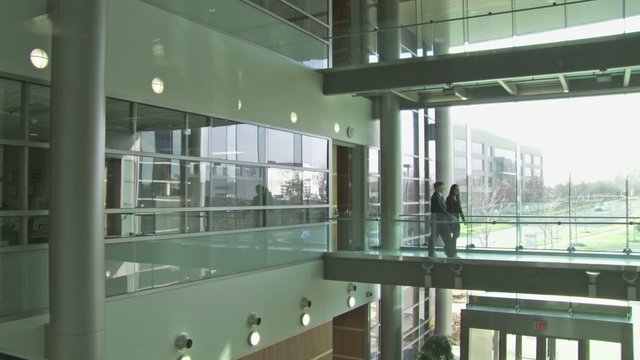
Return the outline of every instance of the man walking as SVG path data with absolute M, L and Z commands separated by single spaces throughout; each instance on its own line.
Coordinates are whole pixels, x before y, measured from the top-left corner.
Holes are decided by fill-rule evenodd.
M 428 257 L 436 257 L 435 246 L 438 236 L 442 238 L 444 245 L 445 254 L 449 257 L 456 257 L 456 250 L 451 240 L 451 235 L 449 227 L 449 223 L 453 221 L 457 221 L 456 217 L 451 214 L 447 211 L 445 199 L 442 193 L 444 189 L 444 184 L 441 180 L 434 183 L 434 192 L 431 197 L 431 203 L 430 207 L 431 211 L 431 234 L 428 243 Z

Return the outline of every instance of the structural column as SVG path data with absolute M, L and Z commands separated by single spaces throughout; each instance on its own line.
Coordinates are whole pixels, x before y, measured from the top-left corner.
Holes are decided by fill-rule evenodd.
M 381 245 L 384 250 L 396 250 L 400 248 L 402 237 L 402 224 L 398 221 L 402 210 L 402 179 L 401 130 L 399 101 L 395 95 L 389 93 L 379 98 L 380 111 L 380 119 L 381 189 Z M 383 360 L 402 359 L 402 286 L 381 285 L 381 354 Z M 378 0 L 378 52 L 381 62 L 397 60 L 400 56 L 399 5 L 398 0 Z
M 449 108 L 437 108 L 435 112 L 435 130 L 436 152 L 436 180 L 445 182 L 445 192 L 449 187 L 453 182 L 452 149 L 453 135 L 452 126 L 449 114 Z M 452 294 L 450 289 L 436 289 L 436 297 L 435 308 L 436 324 L 435 330 L 438 335 L 452 336 Z
M 103 204 L 105 113 L 105 75 L 106 0 L 52 0 L 53 31 L 51 84 L 52 124 L 51 157 L 50 246 L 50 325 L 49 329 L 50 359 L 105 359 L 104 323 L 105 281 L 105 261 L 103 227 Z

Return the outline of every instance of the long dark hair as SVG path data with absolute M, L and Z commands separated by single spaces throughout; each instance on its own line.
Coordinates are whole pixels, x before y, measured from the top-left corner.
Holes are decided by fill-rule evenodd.
M 452 184 L 449 191 L 449 195 L 450 197 L 453 196 L 453 200 L 459 203 L 460 203 L 460 192 L 458 184 Z M 455 197 L 453 194 L 455 189 L 456 190 Z

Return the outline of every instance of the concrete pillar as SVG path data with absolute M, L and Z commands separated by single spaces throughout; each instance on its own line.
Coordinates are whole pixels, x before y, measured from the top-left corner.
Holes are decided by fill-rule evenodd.
M 445 182 L 445 198 L 447 194 L 448 189 L 453 182 L 452 150 L 453 136 L 452 126 L 449 114 L 449 108 L 437 108 L 435 112 L 435 123 L 436 159 L 436 180 Z M 450 289 L 436 289 L 436 308 L 435 312 L 436 320 L 435 332 L 439 335 L 452 336 L 452 294 Z
M 52 0 L 53 33 L 51 83 L 52 128 L 51 153 L 50 248 L 50 328 L 50 359 L 105 359 L 104 305 L 105 299 L 105 261 L 103 227 L 103 201 L 105 122 L 105 88 L 106 0 Z
M 402 230 L 401 224 L 397 221 L 402 211 L 402 167 L 401 144 L 401 130 L 399 100 L 392 94 L 385 94 L 380 99 L 380 146 L 381 162 L 380 166 L 381 184 L 381 247 L 386 250 L 398 250 L 401 244 Z M 381 353 L 382 359 L 402 359 L 402 286 L 381 285 Z M 378 0 L 378 26 L 380 30 L 378 34 L 378 51 L 380 62 L 396 60 L 400 55 L 400 32 L 397 27 L 399 23 L 399 0 Z

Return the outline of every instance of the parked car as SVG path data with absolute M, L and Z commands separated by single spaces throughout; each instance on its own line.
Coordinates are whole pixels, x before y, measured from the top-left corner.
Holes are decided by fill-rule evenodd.
M 597 202 L 594 207 L 594 211 L 599 212 L 603 212 L 607 210 L 605 203 L 601 202 Z

